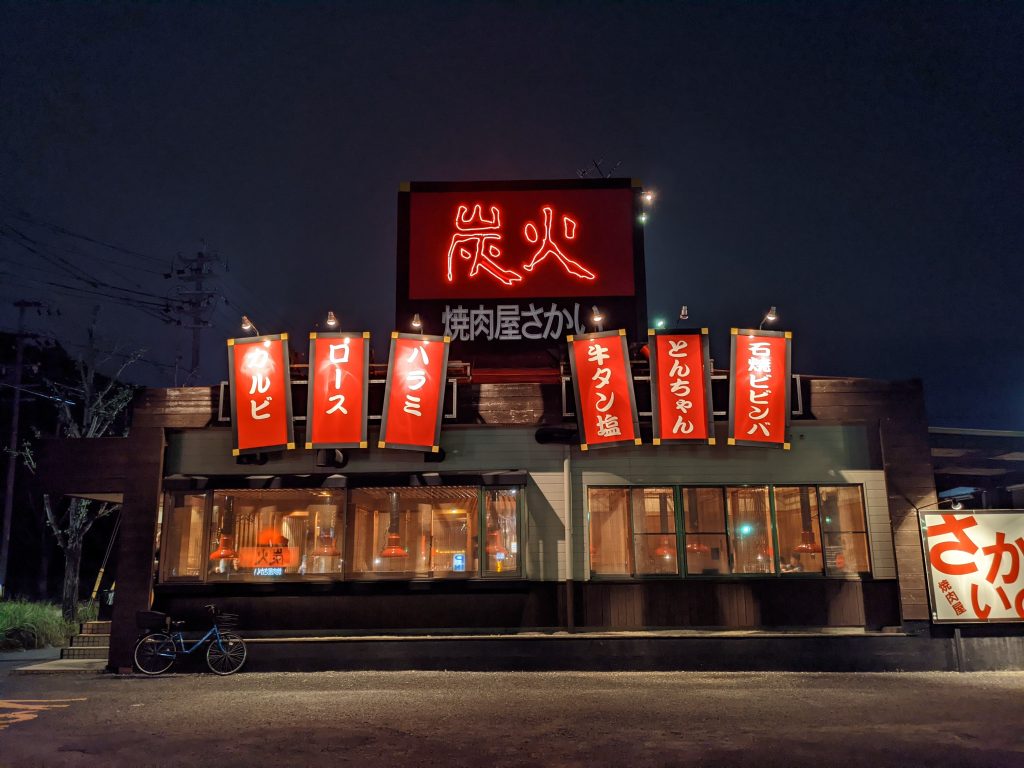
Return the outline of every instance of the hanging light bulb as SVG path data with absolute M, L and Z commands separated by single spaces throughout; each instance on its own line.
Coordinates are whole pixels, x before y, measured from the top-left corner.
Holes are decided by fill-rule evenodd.
M 422 321 L 419 313 L 415 313 L 411 324 L 414 329 L 418 330 L 422 328 Z
M 258 330 L 252 321 L 244 314 L 242 317 L 241 329 L 245 331 L 251 331 L 255 333 L 255 335 L 259 335 Z
M 332 311 L 328 311 L 327 318 L 325 323 L 328 328 L 336 328 L 338 325 L 338 321 L 334 312 Z

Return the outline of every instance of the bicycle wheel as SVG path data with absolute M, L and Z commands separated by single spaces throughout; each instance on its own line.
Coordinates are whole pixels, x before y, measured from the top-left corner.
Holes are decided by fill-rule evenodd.
M 235 633 L 229 632 L 220 632 L 220 642 L 214 637 L 207 649 L 206 659 L 210 670 L 219 675 L 230 675 L 241 669 L 247 657 L 247 650 L 243 639 Z
M 134 655 L 135 666 L 141 672 L 147 675 L 158 675 L 168 670 L 174 662 L 176 655 L 176 649 L 172 638 L 164 633 L 150 633 L 141 638 L 135 646 Z

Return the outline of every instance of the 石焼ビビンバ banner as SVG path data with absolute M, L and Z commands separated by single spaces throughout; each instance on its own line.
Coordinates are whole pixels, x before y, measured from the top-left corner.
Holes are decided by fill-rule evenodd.
M 233 440 L 233 455 L 294 448 L 293 421 L 287 333 L 228 340 L 230 400 Z
M 1000 622 L 1024 620 L 1024 568 L 1020 565 L 1024 556 L 1024 512 L 980 510 L 956 513 L 944 511 L 921 512 L 921 523 L 924 530 L 934 620 L 941 622 Z
M 648 330 L 651 375 L 652 421 L 654 444 L 677 441 L 715 443 L 711 389 L 710 357 L 707 328 L 687 330 Z
M 392 336 L 384 402 L 378 446 L 382 448 L 394 448 L 438 452 L 450 339 L 446 337 L 393 332 Z
M 339 448 L 367 448 L 369 332 L 310 333 L 306 449 Z
M 730 380 L 729 445 L 776 446 L 789 449 L 788 431 L 790 415 L 791 347 L 792 336 L 790 332 L 765 331 L 733 328 L 732 333 Z
M 581 449 L 628 444 L 641 444 L 639 425 L 625 331 L 620 330 L 567 337 L 579 428 Z

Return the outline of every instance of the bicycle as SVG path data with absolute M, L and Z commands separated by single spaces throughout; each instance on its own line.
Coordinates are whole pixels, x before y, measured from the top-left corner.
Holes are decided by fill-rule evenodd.
M 207 642 L 206 659 L 209 670 L 219 675 L 230 675 L 241 669 L 248 655 L 244 640 L 232 630 L 237 626 L 238 614 L 219 612 L 214 605 L 207 605 L 206 609 L 213 616 L 213 626 L 197 641 L 188 648 L 182 632 L 184 621 L 171 621 L 167 614 L 154 611 L 138 611 L 136 615 L 137 626 L 146 632 L 137 642 L 134 651 L 134 660 L 137 669 L 144 674 L 154 676 L 167 672 L 179 656 L 188 655 Z

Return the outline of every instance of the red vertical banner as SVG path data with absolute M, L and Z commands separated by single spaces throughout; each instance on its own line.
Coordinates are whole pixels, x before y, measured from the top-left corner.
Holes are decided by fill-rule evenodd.
M 390 351 L 386 386 L 378 447 L 438 452 L 441 426 L 450 341 L 449 337 L 393 333 Z
M 369 332 L 310 333 L 307 409 L 307 431 L 305 447 L 309 449 L 334 448 L 367 448 Z
M 240 339 L 228 339 L 230 401 L 233 438 L 233 455 L 294 448 L 293 420 L 289 363 L 288 336 L 283 333 Z
M 789 450 L 788 432 L 791 409 L 791 332 L 761 331 L 733 328 L 732 333 L 728 445 L 781 446 L 784 450 Z
M 638 417 L 624 328 L 616 331 L 603 332 L 567 337 L 582 451 L 592 447 L 604 447 L 628 444 L 641 445 Z
M 707 328 L 700 329 L 648 330 L 650 358 L 653 442 L 656 446 L 664 442 L 700 442 L 711 445 L 715 444 L 711 390 L 711 366 Z

